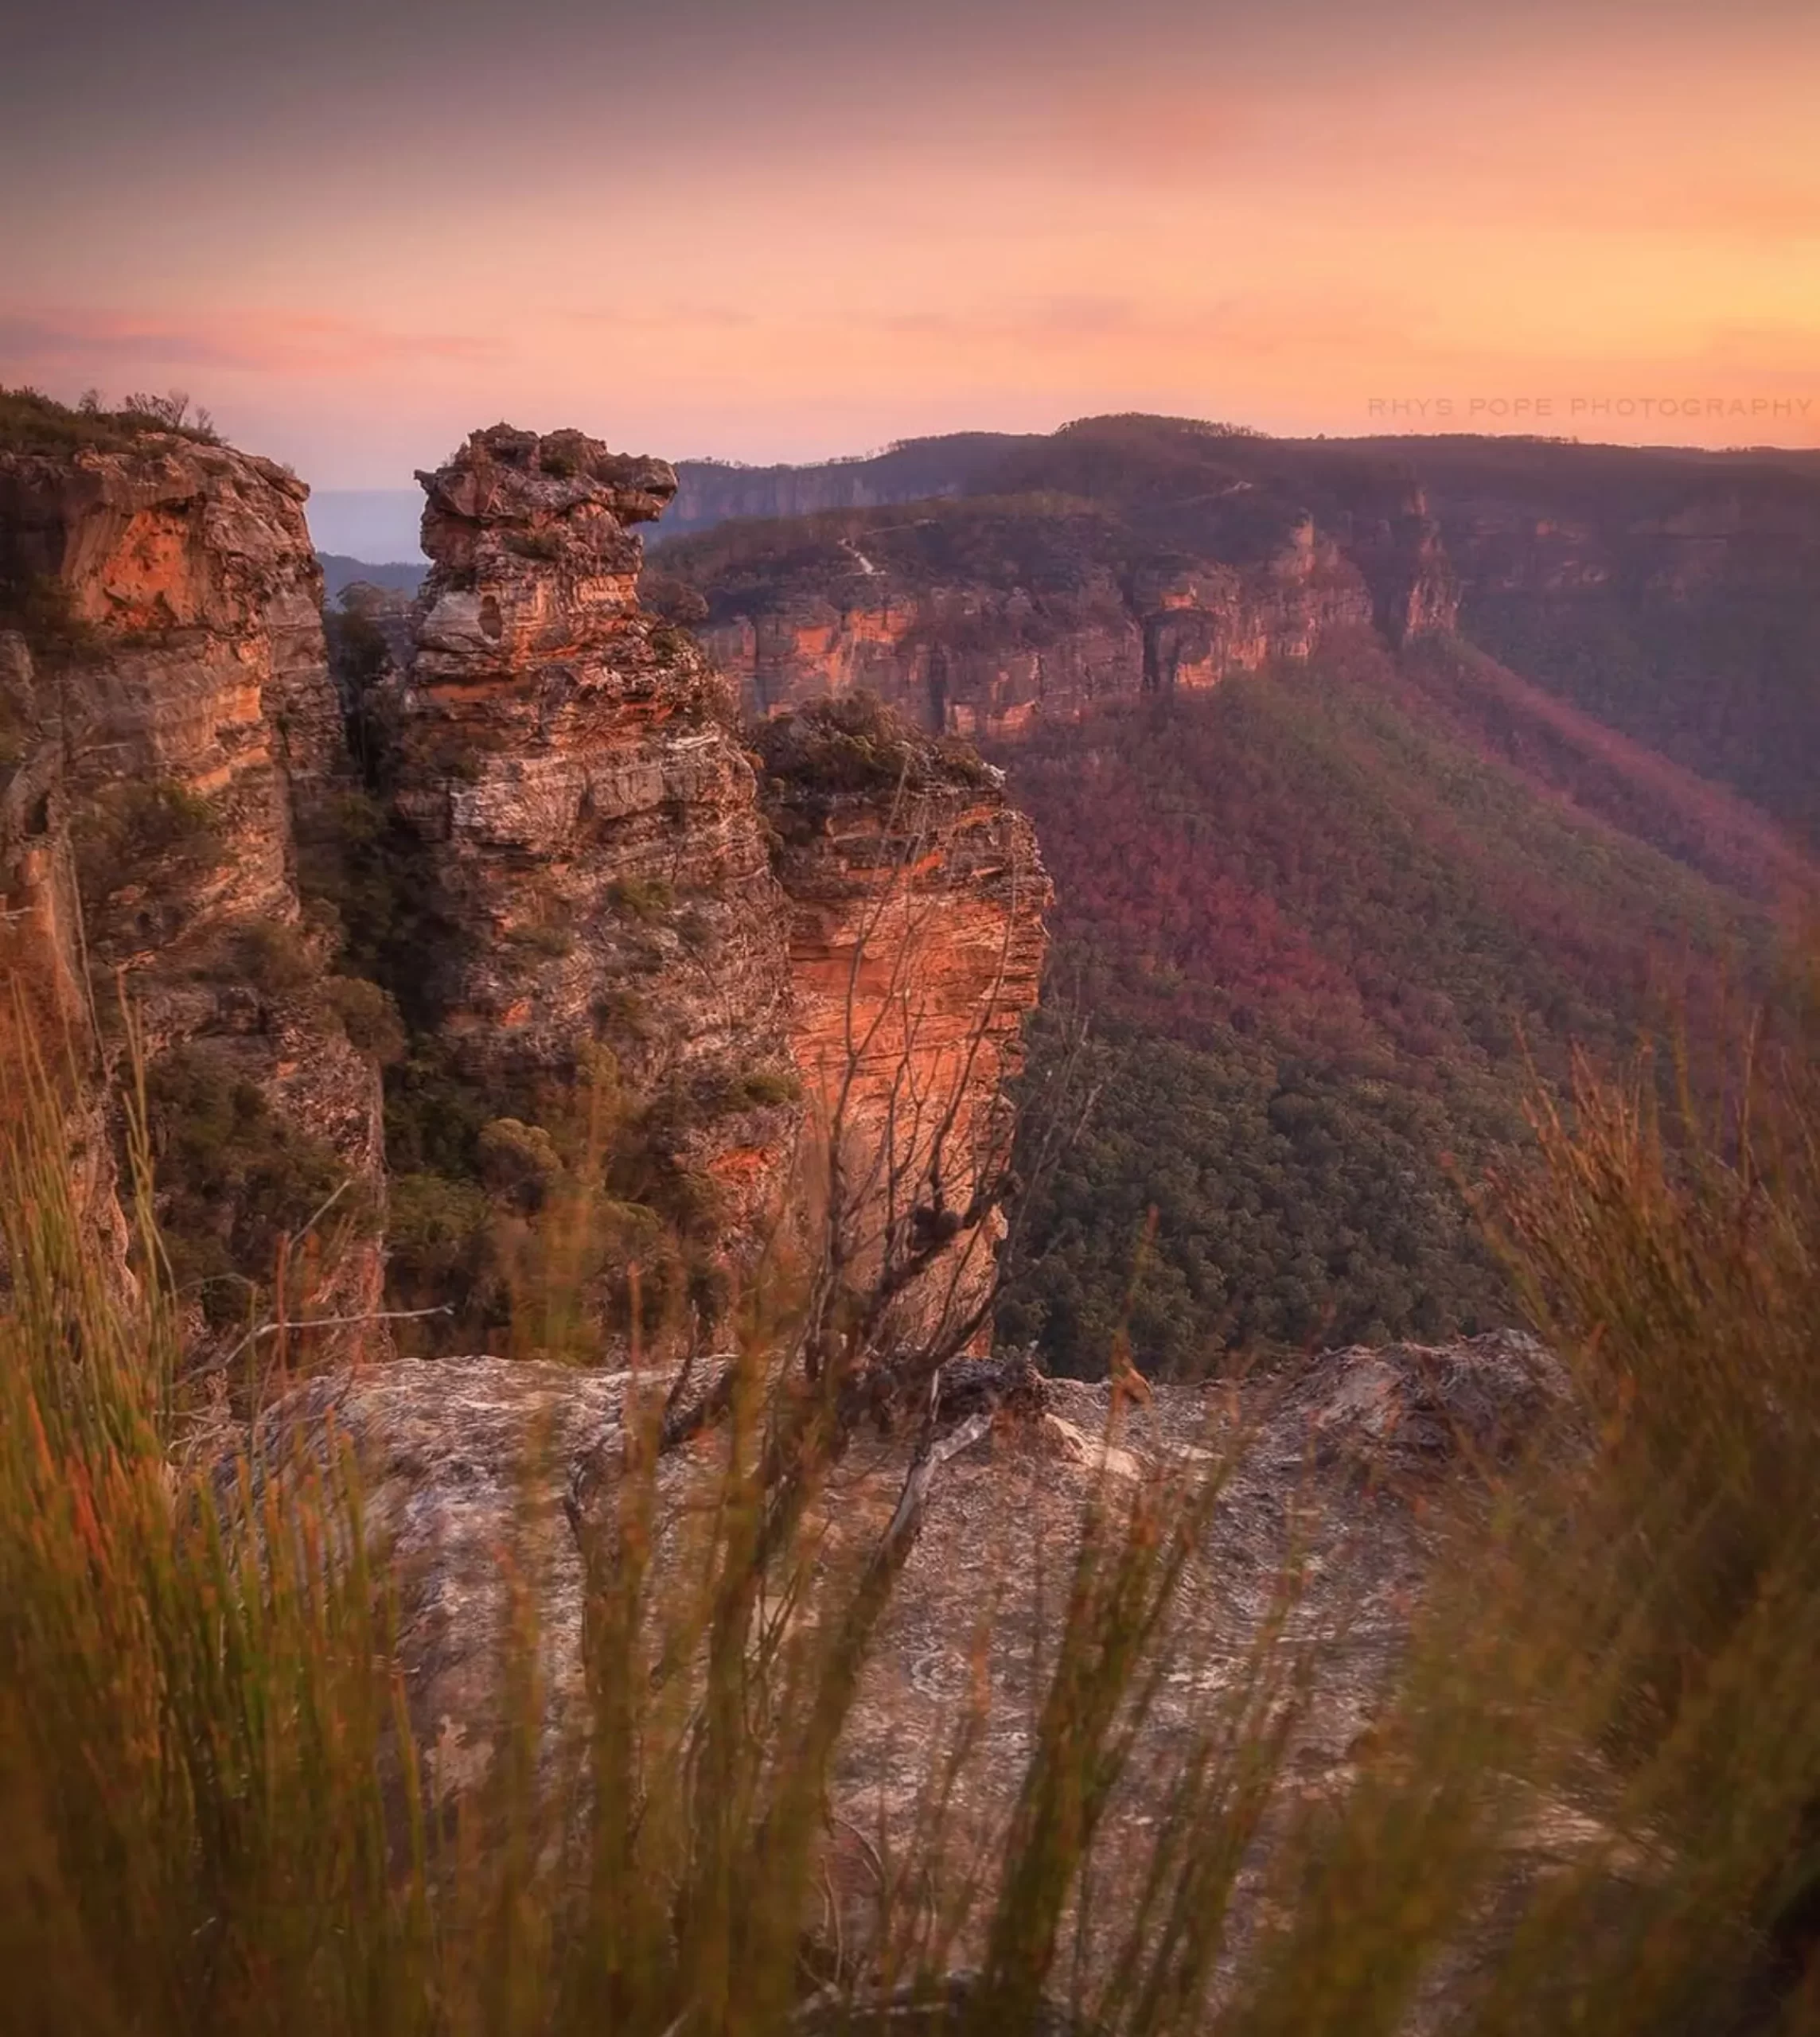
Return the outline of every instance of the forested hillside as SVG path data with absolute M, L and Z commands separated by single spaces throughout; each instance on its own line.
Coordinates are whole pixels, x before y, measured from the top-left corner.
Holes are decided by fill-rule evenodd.
M 1147 1370 L 1191 1370 L 1219 1351 L 1472 1330 L 1509 1317 L 1511 1301 L 1469 1215 L 1465 1192 L 1496 1151 L 1524 1137 L 1523 1104 L 1536 1079 L 1559 1082 L 1574 1044 L 1610 1059 L 1662 1026 L 1708 1026 L 1721 1004 L 1759 995 L 1775 981 L 1775 927 L 1771 833 L 1738 804 L 1592 728 L 1555 727 L 1488 661 L 1450 645 L 1399 659 L 1363 636 L 1301 668 L 1236 677 L 1212 691 L 1128 703 L 1004 750 L 1015 796 L 1035 817 L 1057 893 L 1048 999 L 1035 1037 L 1029 1092 L 1039 1100 L 1083 1024 L 1093 1108 L 1058 1175 L 1036 1189 L 1003 1320 L 1009 1334 L 1037 1337 L 1056 1369 L 1097 1373 L 1121 1326 Z

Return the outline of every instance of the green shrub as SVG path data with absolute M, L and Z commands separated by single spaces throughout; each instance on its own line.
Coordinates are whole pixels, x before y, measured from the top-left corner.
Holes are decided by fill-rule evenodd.
M 264 920 L 248 922 L 234 931 L 228 940 L 229 958 L 219 973 L 240 976 L 269 997 L 294 995 L 316 982 L 321 974 L 320 964 L 307 941 L 298 927 L 279 921 Z
M 181 1291 L 193 1292 L 211 1323 L 223 1324 L 247 1315 L 248 1299 L 270 1287 L 283 1245 L 298 1238 L 306 1225 L 332 1209 L 336 1230 L 364 1230 L 375 1215 L 364 1197 L 347 1193 L 350 1170 L 331 1147 L 279 1117 L 259 1087 L 237 1071 L 228 1044 L 201 1042 L 160 1055 L 145 1071 L 145 1097 L 150 1149 L 158 1171 L 158 1221 Z
M 193 411 L 187 395 L 174 391 L 162 395 L 139 393 L 125 397 L 117 409 L 107 408 L 96 392 L 90 391 L 78 407 L 67 406 L 29 386 L 0 389 L 0 451 L 62 456 L 77 450 L 129 451 L 150 430 L 174 431 L 201 442 L 218 443 L 219 438 L 206 411 Z
M 219 815 L 209 800 L 173 781 L 130 781 L 109 786 L 78 810 L 71 828 L 84 902 L 99 906 L 129 886 L 150 886 L 205 874 L 220 866 L 226 855 Z
M 544 473 L 560 478 L 575 477 L 585 471 L 590 446 L 585 434 L 575 430 L 563 430 L 542 436 L 537 445 L 538 466 Z
M 617 909 L 640 921 L 653 922 L 665 917 L 673 909 L 676 902 L 673 887 L 666 878 L 633 877 L 615 880 L 609 888 L 609 897 Z
M 647 996 L 635 989 L 614 989 L 602 994 L 594 1002 L 591 1013 L 596 1024 L 609 1033 L 641 1042 L 657 1038 L 660 1024 Z
M 548 1131 L 512 1118 L 491 1120 L 479 1132 L 476 1159 L 481 1178 L 489 1190 L 507 1205 L 528 1214 L 540 1208 L 565 1170 Z
M 548 921 L 514 928 L 506 937 L 511 946 L 545 958 L 560 959 L 572 953 L 575 944 L 573 933 L 567 928 Z
M 394 998 L 380 985 L 361 977 L 337 976 L 326 978 L 322 987 L 326 1003 L 338 1018 L 350 1043 L 378 1061 L 383 1068 L 395 1065 L 404 1057 L 408 1039 Z
M 388 1186 L 386 1238 L 389 1279 L 398 1300 L 405 1306 L 425 1306 L 466 1297 L 477 1275 L 489 1213 L 488 1198 L 477 1184 L 425 1171 L 395 1174 Z
M 680 1122 L 706 1124 L 723 1117 L 750 1110 L 777 1108 L 798 1100 L 801 1094 L 801 1078 L 793 1069 L 780 1067 L 756 1069 L 699 1083 L 690 1093 L 676 1095 L 675 1114 Z
M 386 669 L 391 654 L 387 638 L 372 619 L 357 607 L 349 606 L 345 592 L 340 607 L 325 609 L 323 621 L 330 669 L 348 694 L 357 695 L 374 683 Z
M 984 788 L 998 783 L 992 772 L 968 745 L 953 738 L 934 738 L 918 730 L 874 695 L 862 690 L 810 703 L 793 712 L 766 721 L 752 731 L 752 739 L 771 783 L 771 794 L 789 805 L 811 808 L 836 796 L 886 799 L 902 787 L 913 792 L 955 785 Z
M 801 1077 L 793 1069 L 754 1069 L 742 1077 L 738 1085 L 740 1108 L 760 1108 L 777 1107 L 798 1100 L 801 1094 Z
M 445 1043 L 435 1038 L 418 1038 L 403 1059 L 387 1071 L 385 1112 L 388 1167 L 396 1173 L 427 1172 L 466 1180 L 474 1177 L 476 1147 L 481 1128 L 491 1119 L 509 1112 L 509 1100 L 493 1093 L 458 1067 Z

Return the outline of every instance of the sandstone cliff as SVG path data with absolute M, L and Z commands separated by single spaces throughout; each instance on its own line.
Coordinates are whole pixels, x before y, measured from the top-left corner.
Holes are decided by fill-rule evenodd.
M 1296 473 L 1255 480 L 1224 465 L 1139 487 L 1124 468 L 1050 473 L 1027 448 L 1012 476 L 1027 492 L 727 529 L 664 549 L 653 567 L 652 595 L 687 614 L 701 610 L 703 640 L 754 715 L 770 714 L 807 699 L 866 689 L 932 731 L 990 738 L 1015 734 L 1039 719 L 1071 720 L 1106 696 L 1204 687 L 1276 660 L 1303 661 L 1338 634 L 1374 629 L 1393 643 L 1452 627 L 1459 592 L 1422 492 L 1404 476 L 1376 470 L 1312 489 Z M 1230 465 L 1230 439 L 1206 439 Z
M 300 1268 L 291 1306 L 325 1316 L 364 1313 L 377 1303 L 381 1189 L 377 1069 L 346 1038 L 325 981 L 329 937 L 304 922 L 293 863 L 295 820 L 326 798 L 346 768 L 340 711 L 325 663 L 318 573 L 303 518 L 307 490 L 283 469 L 183 434 L 143 431 L 122 444 L 0 454 L 0 577 L 17 629 L 5 650 L 12 722 L 10 779 L 0 798 L 0 882 L 25 969 L 69 1019 L 96 1019 L 104 1080 L 121 1073 L 120 996 L 134 1012 L 177 1272 L 193 1315 L 224 1326 L 244 1321 L 282 1247 Z
M 902 1334 L 924 1344 L 969 1326 L 982 1330 L 1002 1213 L 975 1200 L 996 1190 L 1009 1165 L 1011 1111 L 1004 1086 L 1021 1064 L 1022 1024 L 1038 999 L 1051 890 L 1029 821 L 1006 802 L 1002 776 L 960 746 L 933 742 L 869 700 L 824 704 L 770 723 L 759 735 L 766 809 L 778 836 L 777 869 L 789 902 L 790 1043 L 812 1104 L 812 1125 L 835 1148 L 838 1176 L 859 1208 L 855 1243 L 863 1260 L 902 1252 L 919 1228 L 944 1238 L 943 1254 L 904 1296 Z
M 1202 686 L 1272 659 L 1300 660 L 1332 633 L 1367 625 L 1393 647 L 1458 630 L 1502 661 L 1810 832 L 1820 825 L 1804 763 L 1814 737 L 1812 673 L 1820 645 L 1820 489 L 1810 458 L 1767 449 L 1732 454 L 1471 436 L 1284 441 L 1183 419 L 1128 417 L 1081 420 L 1048 437 L 953 441 L 913 441 L 878 458 L 785 470 L 705 469 L 692 505 L 692 537 L 662 548 L 656 565 L 704 605 L 710 645 L 754 713 L 867 687 L 927 727 L 1002 736 L 1147 685 Z
M 368 696 L 384 800 L 407 838 L 423 923 L 400 996 L 442 1061 L 451 1099 L 495 1128 L 480 1140 L 540 1141 L 547 1169 L 576 1179 L 599 1164 L 616 1204 L 680 1237 L 689 1299 L 709 1315 L 807 1184 L 817 1163 L 798 1146 L 803 1084 L 824 1104 L 832 1078 L 821 1049 L 841 1025 L 850 989 L 868 1047 L 845 1134 L 875 1157 L 884 1133 L 875 1093 L 895 1067 L 923 1096 L 953 1095 L 948 1193 L 965 1209 L 1041 960 L 1041 882 L 1027 830 L 984 775 L 918 751 L 907 806 L 889 816 L 895 780 L 826 805 L 815 746 L 766 758 L 770 815 L 789 837 L 778 856 L 724 687 L 691 637 L 639 604 L 637 524 L 657 515 L 675 487 L 663 462 L 622 458 L 572 431 L 543 438 L 501 426 L 479 434 L 425 482 L 424 547 L 434 563 L 418 605 L 411 662 Z M 915 1023 L 881 1027 L 867 1000 L 883 983 L 915 988 Z M 606 1073 L 612 1095 L 593 1159 L 577 1147 L 575 1126 Z M 866 921 L 867 967 L 847 980 Z M 972 1225 L 956 1250 L 984 1264 Z M 915 876 L 887 903 L 914 844 Z
M 655 516 L 675 490 L 664 462 L 621 457 L 572 430 L 544 437 L 501 426 L 475 434 L 445 466 L 424 476 L 423 545 L 433 563 L 415 609 L 414 653 L 403 675 L 381 683 L 366 705 L 382 738 L 381 791 L 411 845 L 423 933 L 399 991 L 481 1116 L 523 1132 L 557 1135 L 557 1156 L 572 1170 L 594 1164 L 574 1144 L 591 1091 L 611 1090 L 594 1136 L 619 1154 L 617 1196 L 687 1229 L 704 1256 L 750 1256 L 767 1222 L 789 1137 L 783 909 L 729 700 L 692 640 L 638 606 L 639 523 Z
M 1140 1831 L 1155 1814 L 1208 1687 L 1282 1611 L 1285 1579 L 1301 1579 L 1292 1620 L 1276 1641 L 1288 1655 L 1320 1634 L 1295 1711 L 1289 1789 L 1343 1786 L 1366 1731 L 1385 1704 L 1435 1546 L 1436 1489 L 1469 1487 L 1563 1408 L 1563 1371 L 1531 1338 L 1506 1331 L 1440 1349 L 1403 1345 L 1311 1357 L 1293 1386 L 1253 1380 L 1225 1394 L 1159 1385 L 1148 1405 L 1121 1414 L 1105 1385 L 1045 1381 L 1037 1403 L 949 1462 L 937 1478 L 840 1745 L 830 1827 L 868 1835 L 887 1850 L 911 1849 L 944 1755 L 955 1759 L 962 1844 L 1000 1836 L 1030 1767 L 1032 1730 L 1067 1606 L 1070 1563 L 1089 1509 L 1143 1489 L 1164 1494 L 1189 1466 L 1221 1466 L 1222 1494 L 1180 1589 L 1179 1665 L 1144 1710 L 1123 1806 Z M 481 1790 L 509 1739 L 513 1579 L 534 1579 L 551 1744 L 581 1713 L 588 1539 L 611 1527 L 633 1376 L 472 1357 L 376 1366 L 312 1381 L 269 1417 L 268 1434 L 349 1439 L 368 1472 L 368 1523 L 391 1552 L 400 1591 L 399 1667 L 434 1796 L 442 1801 Z M 902 1433 L 839 1466 L 818 1505 L 816 1572 L 837 1579 L 900 1504 L 909 1443 Z M 702 1517 L 714 1457 L 678 1451 L 660 1471 L 660 1561 L 675 1562 L 676 1525 Z M 863 1942 L 875 1921 L 875 1883 L 847 1880 L 850 1911 L 816 1921 Z M 659 1630 L 684 1588 L 650 1597 Z
M 237 1347 L 285 1263 L 290 1317 L 379 1319 L 384 1225 L 393 1308 L 434 1313 L 399 1334 L 434 1349 L 505 1332 L 521 1303 L 575 1283 L 591 1350 L 624 1334 L 636 1285 L 652 1326 L 712 1320 L 778 1227 L 811 1244 L 820 1156 L 802 1129 L 827 1117 L 828 1046 L 848 1000 L 867 1042 L 841 1131 L 856 1232 L 882 1235 L 885 1197 L 916 1174 L 938 1223 L 965 1211 L 1003 1135 L 1002 1087 L 1041 965 L 1043 883 L 1028 832 L 978 763 L 894 738 L 910 777 L 829 786 L 824 745 L 767 758 L 768 818 L 728 694 L 692 638 L 638 602 L 639 524 L 669 500 L 675 479 L 662 462 L 618 456 L 577 432 L 480 431 L 425 485 L 424 545 L 432 560 L 403 661 L 364 613 L 337 616 L 332 679 L 300 485 L 283 469 L 183 433 L 101 428 L 91 444 L 0 457 L 0 937 L 45 1028 L 68 1026 L 99 1042 L 68 1125 L 100 1226 L 122 1243 L 115 1178 L 127 1053 L 113 980 L 125 985 L 146 1069 L 162 1209 L 193 1327 L 207 1350 Z M 983 1209 L 941 1239 L 950 1288 L 975 1308 L 989 1285 L 992 1224 Z M 883 1101 L 894 1072 L 917 1097 L 918 1131 Z
M 711 614 L 700 632 L 711 656 L 738 685 L 748 711 L 763 715 L 820 697 L 870 691 L 926 730 L 972 738 L 1013 735 L 1038 719 L 1074 719 L 1098 699 L 1208 685 L 1277 659 L 1304 660 L 1335 632 L 1371 628 L 1380 609 L 1371 584 L 1335 543 L 1306 522 L 1296 525 L 1279 551 L 1260 565 L 1166 562 L 1124 571 L 1090 563 L 1064 588 L 927 576 L 915 566 L 878 565 L 870 549 L 884 551 L 872 532 L 819 540 L 828 553 L 818 586 L 801 565 L 751 613 L 710 586 Z M 1386 598 L 1393 612 L 1432 627 L 1431 591 L 1411 573 L 1409 586 Z

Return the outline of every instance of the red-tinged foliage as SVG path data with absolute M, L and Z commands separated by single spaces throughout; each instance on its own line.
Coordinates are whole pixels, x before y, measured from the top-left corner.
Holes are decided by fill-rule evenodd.
M 1008 1330 L 1041 1337 L 1052 1363 L 1096 1371 L 1128 1309 L 1140 1361 L 1152 1369 L 1194 1365 L 1225 1346 L 1452 1332 L 1508 1315 L 1511 1304 L 1465 1222 L 1452 1170 L 1471 1174 L 1522 1131 L 1521 1102 L 1533 1073 L 1563 1080 L 1575 1045 L 1611 1057 L 1664 1023 L 1705 1030 L 1772 981 L 1775 930 L 1761 898 L 1773 883 L 1767 824 L 1753 863 L 1744 825 L 1724 835 L 1736 887 L 1678 861 L 1624 828 L 1623 793 L 1662 780 L 1626 773 L 1623 743 L 1585 744 L 1580 778 L 1557 757 L 1553 780 L 1466 741 L 1467 722 L 1427 706 L 1432 666 L 1360 643 L 1304 669 L 1230 680 L 1211 694 L 1136 703 L 1006 753 L 1015 795 L 1034 816 L 1057 889 L 1051 1006 L 1078 1006 L 1102 1042 L 1099 1112 L 1036 1216 L 1005 1316 Z M 1739 803 L 1694 789 L 1682 808 L 1690 827 Z M 1061 1051 L 1055 1020 L 1039 1029 L 1031 1080 Z M 1133 1255 L 1151 1208 L 1159 1219 L 1134 1291 Z

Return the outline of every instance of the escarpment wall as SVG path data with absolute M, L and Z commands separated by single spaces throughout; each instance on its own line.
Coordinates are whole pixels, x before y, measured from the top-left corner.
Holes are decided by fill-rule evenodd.
M 414 1311 L 411 1349 L 509 1333 L 515 1306 L 561 1277 L 579 1280 L 586 1336 L 604 1350 L 626 1328 L 637 1264 L 645 1296 L 711 1319 L 781 1225 L 813 1244 L 820 1122 L 849 1022 L 865 1036 L 842 1132 L 850 1181 L 891 1177 L 894 1155 L 926 1152 L 935 1097 L 945 1098 L 943 1193 L 962 1212 L 1006 1124 L 1002 1088 L 1039 974 L 1045 887 L 1030 832 L 978 761 L 889 735 L 914 793 L 906 805 L 877 777 L 831 786 L 816 743 L 747 754 L 729 691 L 692 636 L 639 602 L 640 524 L 659 513 L 676 485 L 664 462 L 617 455 L 576 431 L 540 435 L 501 426 L 478 433 L 423 482 L 429 574 L 413 613 L 408 656 L 330 677 L 301 483 L 272 464 L 169 432 L 0 466 L 0 940 L 45 1028 L 72 1026 L 94 1044 L 88 1089 L 70 1112 L 71 1147 L 111 1250 L 124 1244 L 116 1183 L 127 1037 L 116 1014 L 123 986 L 145 1060 L 161 1211 L 199 1355 L 244 1349 L 288 1267 L 286 1315 L 383 1349 L 389 1309 Z M 990 1280 L 989 1227 L 972 1221 L 942 1238 L 976 1298 Z M 910 1148 L 888 1100 L 894 1080 L 922 1115 Z M 573 1268 L 556 1266 L 557 1230 L 583 1210 Z
M 1135 560 L 1086 518 L 1076 530 L 1046 511 L 1004 512 L 1011 539 L 1001 547 L 956 544 L 959 561 L 905 534 L 979 514 L 966 503 L 899 524 L 820 518 L 791 551 L 750 559 L 680 549 L 661 561 L 698 591 L 707 610 L 701 638 L 754 715 L 772 715 L 815 699 L 869 691 L 925 730 L 971 738 L 1013 736 L 1039 719 L 1074 719 L 1103 698 L 1209 686 L 1276 660 L 1303 660 L 1339 633 L 1375 629 L 1394 642 L 1452 625 L 1458 591 L 1419 491 L 1405 490 L 1384 512 L 1349 516 L 1337 535 L 1305 514 L 1291 520 L 1261 558 L 1196 557 L 1171 544 Z
M 618 1190 L 685 1225 L 703 1259 L 735 1269 L 748 1264 L 780 1219 L 816 1203 L 817 1158 L 799 1137 L 830 1094 L 832 1045 L 852 1022 L 868 1040 L 845 1138 L 875 1159 L 887 1135 L 878 1101 L 892 1067 L 926 1092 L 959 1083 L 952 1190 L 967 1202 L 976 1147 L 996 1112 L 1022 1015 L 1035 1000 L 1045 889 L 1027 824 L 1009 812 L 991 774 L 918 751 L 914 806 L 888 816 L 875 794 L 824 800 L 816 743 L 766 745 L 764 804 L 727 689 L 692 636 L 640 604 L 638 524 L 657 516 L 675 487 L 664 462 L 624 458 L 575 432 L 542 437 L 502 426 L 475 434 L 447 465 L 427 475 L 423 546 L 434 563 L 418 603 L 413 659 L 368 704 L 381 736 L 387 799 L 420 851 L 435 931 L 421 955 L 422 1011 L 457 1073 L 502 1115 L 513 1096 L 579 1095 L 600 1048 L 610 1054 L 618 1142 L 644 1168 L 621 1170 Z M 875 1023 L 883 983 L 914 985 L 915 1022 Z M 887 899 L 914 843 L 915 882 Z

